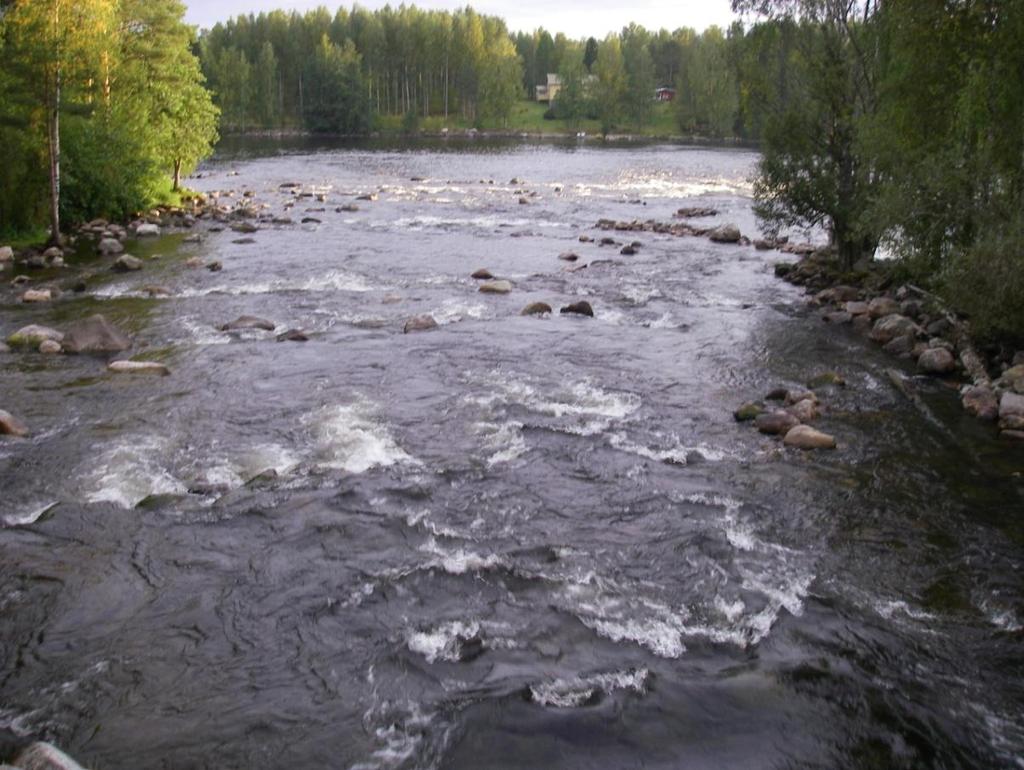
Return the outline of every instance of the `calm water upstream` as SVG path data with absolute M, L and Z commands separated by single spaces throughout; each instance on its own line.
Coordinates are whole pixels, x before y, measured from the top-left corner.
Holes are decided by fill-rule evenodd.
M 247 245 L 229 230 L 188 245 L 178 233 L 128 246 L 135 256 L 163 255 L 125 278 L 96 260 L 88 294 L 33 308 L 17 306 L 13 288 L 0 289 L 0 333 L 102 313 L 132 332 L 140 349 L 169 364 L 170 378 L 116 377 L 96 358 L 8 354 L 0 358 L 0 405 L 34 427 L 31 440 L 0 442 L 0 736 L 47 737 L 95 768 L 1024 768 L 1024 456 L 963 415 L 950 387 L 921 381 L 924 407 L 914 407 L 884 375 L 896 363 L 858 336 L 819 324 L 795 290 L 772 277 L 779 254 L 643 233 L 637 257 L 579 240 L 600 218 L 669 220 L 680 205 L 712 205 L 749 235 L 757 233 L 750 206 L 754 152 L 662 146 L 617 148 L 452 141 L 401 147 L 228 145 L 194 184 L 204 190 L 245 190 L 296 225 L 263 225 Z M 829 409 L 819 425 L 841 442 L 835 453 L 798 454 L 734 422 L 731 410 L 779 385 L 797 386 L 824 370 L 839 370 L 849 387 L 822 395 Z M 280 343 L 268 332 L 222 333 L 216 327 L 245 313 L 310 332 L 309 343 Z M 596 318 L 518 316 L 532 300 L 560 306 L 579 299 L 592 302 Z M 510 296 L 482 295 L 469 275 L 480 267 L 515 282 Z M 403 336 L 407 317 L 433 313 L 441 328 Z M 278 188 L 289 181 L 317 187 L 327 200 L 300 199 Z M 185 259 L 222 260 L 223 273 L 185 269 Z M 588 268 L 569 273 L 558 254 L 576 250 Z M 349 212 L 334 211 L 366 192 L 380 197 Z M 151 300 L 140 289 L 162 283 L 171 296 Z M 246 483 L 270 468 L 278 477 Z

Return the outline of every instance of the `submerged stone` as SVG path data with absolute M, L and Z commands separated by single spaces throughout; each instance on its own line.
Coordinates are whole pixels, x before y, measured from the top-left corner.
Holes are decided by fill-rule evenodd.
M 128 350 L 132 345 L 131 339 L 123 332 L 108 321 L 103 315 L 98 314 L 77 322 L 70 326 L 63 340 L 64 349 L 70 353 L 114 353 Z

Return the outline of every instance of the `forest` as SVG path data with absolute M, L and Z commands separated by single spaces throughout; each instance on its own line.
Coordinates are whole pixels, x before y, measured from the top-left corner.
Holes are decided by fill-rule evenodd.
M 673 135 L 755 142 L 763 154 L 755 184 L 755 208 L 769 230 L 822 227 L 849 271 L 884 247 L 905 277 L 941 293 L 972 316 L 980 335 L 1020 338 L 1024 321 L 1024 0 L 733 0 L 740 19 L 728 28 L 650 30 L 631 24 L 599 41 L 545 31 L 511 32 L 504 20 L 466 8 L 452 13 L 403 5 L 372 11 L 359 7 L 243 15 L 198 33 L 183 23 L 184 7 L 176 0 L 10 0 L 0 4 L 0 164 L 6 175 L 0 194 L 0 233 L 17 233 L 99 215 L 120 216 L 160 199 L 212 148 L 218 131 L 298 130 L 360 136 L 391 125 L 413 134 L 429 119 L 434 125 L 521 130 L 513 115 L 556 73 L 562 89 L 544 116 L 570 128 L 590 120 L 605 134 L 640 130 L 653 119 L 656 87 L 675 88 Z

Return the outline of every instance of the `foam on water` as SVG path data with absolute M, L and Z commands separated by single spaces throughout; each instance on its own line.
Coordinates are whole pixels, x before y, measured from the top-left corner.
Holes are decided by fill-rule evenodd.
M 557 708 L 578 708 L 586 705 L 602 694 L 625 690 L 641 695 L 646 693 L 650 672 L 644 668 L 580 676 L 566 679 L 560 678 L 530 686 L 531 700 L 541 705 Z
M 496 554 L 485 555 L 462 548 L 445 548 L 432 536 L 418 550 L 436 557 L 423 566 L 427 568 L 440 568 L 451 575 L 463 575 L 469 572 L 491 569 L 504 563 L 502 558 Z
M 95 503 L 107 502 L 129 510 L 151 495 L 170 494 L 186 494 L 187 486 L 164 466 L 170 450 L 169 442 L 162 437 L 150 435 L 122 437 L 101 455 L 84 477 L 84 496 L 87 501 Z
M 237 284 L 222 284 L 197 288 L 183 289 L 174 296 L 185 298 L 206 297 L 212 295 L 223 295 L 238 296 L 272 294 L 292 292 L 304 292 L 315 293 L 339 291 L 343 292 L 364 293 L 389 287 L 372 285 L 364 276 L 344 271 L 332 270 L 312 277 Z
M 487 317 L 489 310 L 488 306 L 479 302 L 472 302 L 456 298 L 446 300 L 442 303 L 441 307 L 435 310 L 431 314 L 439 325 L 445 325 L 468 319 L 479 320 Z
M 35 504 L 23 507 L 20 511 L 4 515 L 3 522 L 7 527 L 29 526 L 35 523 L 58 504 L 57 502 L 50 502 L 45 504 Z
M 410 633 L 407 640 L 407 644 L 410 650 L 421 655 L 431 664 L 439 660 L 458 662 L 460 658 L 460 642 L 477 636 L 480 631 L 480 624 L 475 621 L 452 621 L 440 625 L 430 630 Z
M 477 423 L 475 427 L 484 438 L 485 450 L 491 454 L 487 460 L 488 466 L 511 462 L 527 453 L 528 447 L 522 434 L 523 424 L 514 420 L 502 423 L 491 423 L 487 422 Z
M 388 467 L 401 463 L 417 462 L 399 446 L 385 425 L 377 420 L 377 406 L 367 401 L 360 401 L 352 404 L 327 406 L 306 417 L 304 421 L 314 433 L 317 445 L 316 454 L 320 465 L 353 473 L 363 473 L 373 468 Z
M 659 462 L 667 462 L 682 465 L 686 465 L 697 454 L 701 460 L 712 462 L 718 462 L 731 455 L 727 451 L 711 447 L 704 443 L 691 446 L 684 445 L 676 436 L 661 436 L 656 434 L 653 438 L 660 439 L 671 446 L 663 449 L 653 448 L 634 442 L 621 432 L 608 433 L 609 444 L 615 449 Z

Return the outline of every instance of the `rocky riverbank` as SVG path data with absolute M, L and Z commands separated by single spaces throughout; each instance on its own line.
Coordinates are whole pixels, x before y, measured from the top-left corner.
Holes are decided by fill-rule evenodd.
M 776 275 L 789 282 L 806 288 L 810 304 L 823 322 L 837 326 L 851 326 L 896 358 L 916 362 L 917 371 L 923 376 L 942 378 L 957 387 L 963 408 L 974 417 L 997 424 L 1001 439 L 1024 442 L 1024 352 L 997 345 L 979 349 L 971 337 L 969 321 L 957 316 L 934 295 L 913 285 L 897 283 L 887 265 L 875 263 L 860 265 L 856 271 L 843 271 L 834 255 L 827 249 L 817 249 L 804 254 L 798 262 L 783 262 L 775 266 Z M 897 372 L 889 375 L 912 396 L 912 386 L 905 384 Z

